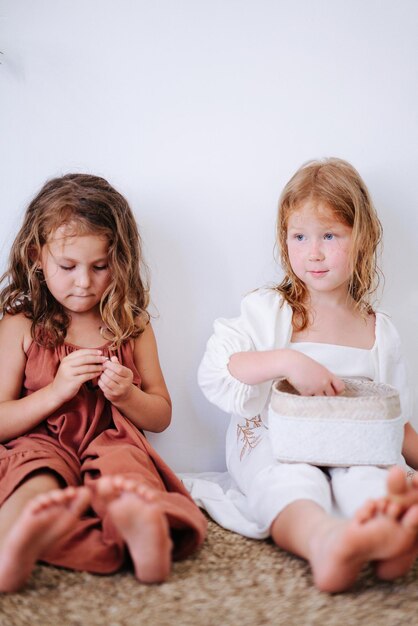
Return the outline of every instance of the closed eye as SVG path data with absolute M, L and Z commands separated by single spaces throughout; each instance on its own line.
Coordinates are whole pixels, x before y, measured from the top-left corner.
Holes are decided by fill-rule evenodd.
M 93 266 L 93 269 L 96 271 L 102 271 L 108 269 L 108 265 L 104 265 L 102 266 Z M 73 270 L 76 267 L 74 266 L 66 266 L 60 265 L 59 267 L 64 270 L 67 271 Z

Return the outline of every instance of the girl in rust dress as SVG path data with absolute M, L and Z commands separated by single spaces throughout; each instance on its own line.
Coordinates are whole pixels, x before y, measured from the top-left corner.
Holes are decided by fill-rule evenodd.
M 132 561 L 137 578 L 143 582 L 162 582 L 169 574 L 172 558 L 183 558 L 197 548 L 205 537 L 206 521 L 179 481 L 144 437 L 143 430 L 161 432 L 171 423 L 171 402 L 159 364 L 157 347 L 147 311 L 148 295 L 141 256 L 140 235 L 127 201 L 102 178 L 80 174 L 71 174 L 49 181 L 30 204 L 12 248 L 0 300 L 3 317 L 0 323 L 0 585 L 0 592 L 19 590 L 26 582 L 37 560 L 65 567 L 103 574 L 117 571 L 128 560 Z

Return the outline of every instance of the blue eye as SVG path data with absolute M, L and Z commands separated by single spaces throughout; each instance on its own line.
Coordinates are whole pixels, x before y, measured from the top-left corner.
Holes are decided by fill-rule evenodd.
M 296 234 L 295 237 L 296 240 L 299 241 L 303 241 L 304 237 L 304 235 L 302 234 Z
M 335 236 L 331 233 L 327 233 L 324 235 L 324 239 L 327 240 L 332 240 L 334 237 Z

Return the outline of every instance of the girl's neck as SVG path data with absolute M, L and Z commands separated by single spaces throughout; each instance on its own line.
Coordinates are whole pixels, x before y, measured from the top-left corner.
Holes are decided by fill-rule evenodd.
M 312 311 L 329 308 L 330 309 L 337 309 L 335 308 L 345 309 L 348 311 L 353 311 L 356 309 L 354 301 L 346 289 L 341 290 L 336 290 L 325 292 L 312 291 L 308 292 L 308 309 Z
M 315 298 L 314 302 L 309 301 L 309 312 L 310 324 L 302 331 L 293 331 L 292 342 L 307 342 L 331 344 L 367 349 L 371 349 L 375 342 L 375 315 L 365 315 L 356 308 L 353 299 L 346 295 L 344 301 L 340 298 L 326 297 L 332 294 L 321 294 L 325 297 Z
M 67 330 L 66 339 L 67 342 L 81 347 L 98 347 L 104 344 L 106 340 L 101 333 L 101 329 L 103 325 L 102 319 L 98 313 L 84 313 L 81 315 L 71 313 L 71 320 Z

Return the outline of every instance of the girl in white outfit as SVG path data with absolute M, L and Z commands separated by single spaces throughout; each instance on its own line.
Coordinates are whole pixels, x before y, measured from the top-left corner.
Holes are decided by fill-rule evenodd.
M 228 470 L 263 536 L 270 535 L 276 544 L 309 561 L 317 588 L 328 591 L 341 591 L 352 585 L 365 563 L 375 561 L 377 575 L 384 579 L 392 579 L 409 571 L 418 551 L 418 491 L 415 478 L 408 482 L 405 469 L 368 466 L 326 469 L 305 463 L 282 463 L 274 458 L 269 437 L 268 410 L 273 381 L 285 377 L 301 395 L 339 395 L 344 389 L 343 377 L 359 377 L 395 386 L 399 391 L 404 422 L 403 457 L 399 454 L 399 465 L 418 467 L 418 436 L 410 424 L 410 404 L 398 333 L 387 315 L 372 309 L 369 299 L 377 285 L 376 252 L 381 236 L 381 226 L 364 183 L 356 170 L 345 161 L 335 158 L 307 164 L 300 168 L 285 187 L 280 200 L 277 235 L 285 277 L 279 286 L 253 292 L 244 298 L 239 318 L 217 320 L 199 371 L 199 384 L 209 400 L 232 415 L 226 445 Z M 199 501 L 216 516 L 216 502 Z M 338 508 L 342 517 L 332 514 Z M 235 528 L 228 520 L 227 527 Z

